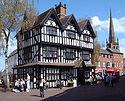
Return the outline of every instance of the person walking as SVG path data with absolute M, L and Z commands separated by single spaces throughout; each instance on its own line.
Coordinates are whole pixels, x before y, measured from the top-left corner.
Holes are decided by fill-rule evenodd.
M 103 81 L 106 88 L 106 76 L 108 75 L 104 74 L 104 78 Z
M 110 86 L 112 86 L 113 88 L 114 84 L 114 77 L 111 73 L 110 78 Z
M 24 89 L 25 83 L 23 79 L 21 79 L 21 83 L 22 89 L 20 90 L 24 91 Z
M 43 97 L 44 97 L 44 86 L 45 80 L 42 78 L 40 82 L 40 96 Z
M 109 87 L 110 78 L 109 77 L 109 73 L 106 77 L 106 81 L 105 88 L 108 84 Z
M 27 74 L 27 87 L 26 92 L 29 92 L 30 90 L 30 77 L 28 73 Z

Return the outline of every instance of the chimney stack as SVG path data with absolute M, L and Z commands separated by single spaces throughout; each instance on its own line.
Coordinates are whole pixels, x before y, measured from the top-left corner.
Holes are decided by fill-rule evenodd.
M 57 3 L 55 6 L 56 12 L 59 18 L 62 18 L 66 16 L 66 4 L 64 4 L 64 7 L 60 1 L 60 3 L 57 7 Z

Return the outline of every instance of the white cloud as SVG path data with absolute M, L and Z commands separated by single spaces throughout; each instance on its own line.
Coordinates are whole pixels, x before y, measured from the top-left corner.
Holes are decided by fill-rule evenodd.
M 125 54 L 125 47 L 120 47 L 120 51 Z M 125 55 L 124 56 L 125 58 Z
M 106 20 L 99 20 L 101 19 L 97 16 L 94 16 L 92 19 L 93 27 L 94 25 L 97 29 L 95 30 L 100 31 L 102 32 L 103 31 L 109 31 L 109 21 L 110 23 L 109 18 Z M 122 17 L 118 19 L 117 18 L 113 18 L 113 22 L 115 34 L 116 32 L 118 34 L 119 33 L 122 35 L 120 36 L 124 36 L 121 34 L 124 34 L 125 36 L 125 17 Z M 121 37 L 123 38 L 119 40 L 120 46 L 120 51 L 125 54 L 125 38 Z
M 118 18 L 113 18 L 114 31 L 117 33 L 124 33 L 125 35 L 125 17 L 124 17 L 117 19 Z M 98 30 L 104 30 L 108 31 L 109 29 L 109 19 L 101 21 L 98 16 L 94 16 L 92 19 L 93 25 L 98 27 Z
M 17 40 L 16 39 L 12 39 L 10 38 L 8 46 L 8 53 L 10 53 L 16 49 L 17 49 Z
M 109 20 L 107 20 L 101 21 L 98 16 L 94 16 L 92 19 L 92 22 L 93 26 L 97 27 L 97 30 L 108 30 L 109 26 Z
M 119 40 L 120 44 L 120 46 L 125 46 L 125 38 Z
M 120 44 L 120 51 L 125 54 L 125 38 L 119 40 Z M 125 55 L 124 56 L 125 58 Z

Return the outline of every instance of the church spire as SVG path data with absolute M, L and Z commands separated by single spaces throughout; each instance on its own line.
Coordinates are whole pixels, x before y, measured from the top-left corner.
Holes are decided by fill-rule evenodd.
M 110 9 L 110 21 L 109 34 L 109 43 L 115 43 L 116 42 L 114 30 L 113 22 L 112 18 L 111 7 Z
M 117 44 L 119 44 L 119 40 L 117 36 Z

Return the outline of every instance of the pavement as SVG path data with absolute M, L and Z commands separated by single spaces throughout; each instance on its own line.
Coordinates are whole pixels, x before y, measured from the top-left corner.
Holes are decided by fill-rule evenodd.
M 7 92 L 5 93 L 0 91 L 0 101 L 125 101 L 125 76 L 121 77 L 119 82 L 114 84 L 114 87 L 104 87 L 104 84 L 102 83 L 94 85 L 88 85 L 76 87 L 65 87 L 61 90 L 57 88 L 53 88 L 46 90 L 45 91 L 45 97 L 43 98 L 40 97 L 40 93 L 39 89 L 35 89 L 30 91 L 29 93 L 25 92 L 13 93 L 15 92 Z

